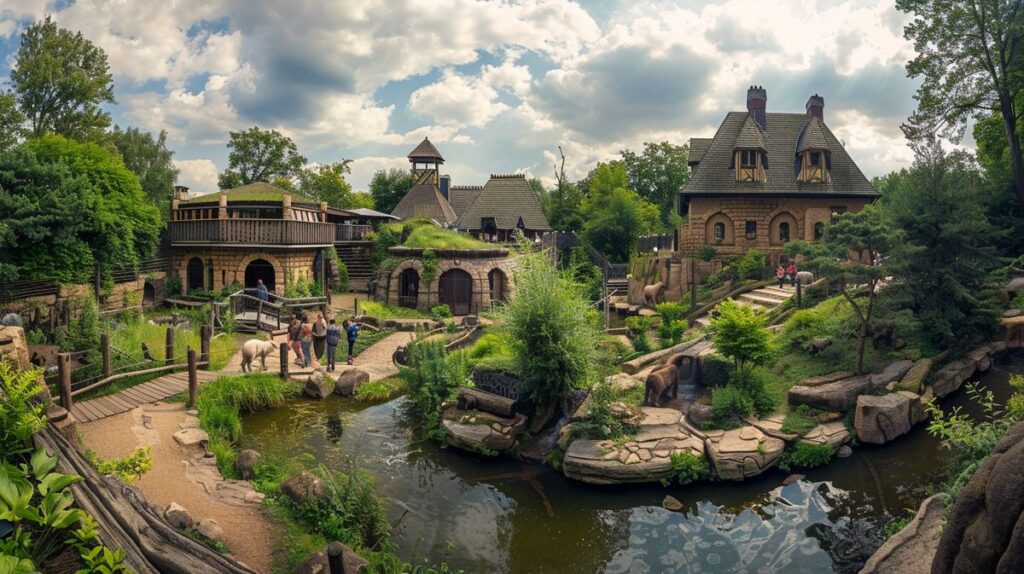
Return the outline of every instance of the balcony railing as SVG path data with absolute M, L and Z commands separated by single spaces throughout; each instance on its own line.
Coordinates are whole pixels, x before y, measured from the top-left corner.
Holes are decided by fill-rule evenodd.
M 366 234 L 373 230 L 371 225 L 365 225 L 341 223 L 335 225 L 335 242 L 350 241 L 361 241 L 365 239 Z
M 171 242 L 175 244 L 236 244 L 259 245 L 330 245 L 334 239 L 333 224 L 327 223 L 286 220 L 244 219 L 173 221 L 168 223 L 168 232 Z

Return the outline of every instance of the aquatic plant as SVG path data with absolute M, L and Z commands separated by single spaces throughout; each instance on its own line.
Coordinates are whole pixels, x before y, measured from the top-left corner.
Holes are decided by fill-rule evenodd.
M 696 481 L 709 479 L 712 475 L 710 465 L 705 457 L 689 453 L 677 453 L 673 452 L 670 456 L 672 472 L 673 476 L 680 485 L 686 485 Z
M 453 399 L 458 386 L 467 383 L 467 367 L 463 353 L 447 354 L 442 340 L 413 341 L 408 347 L 410 367 L 410 373 L 407 378 L 410 394 L 410 405 L 413 415 L 420 423 L 422 431 L 430 438 L 442 441 L 446 441 L 446 434 L 441 427 L 441 405 L 446 401 Z
M 825 444 L 809 444 L 801 442 L 797 442 L 792 449 L 785 452 L 778 465 L 779 468 L 787 472 L 796 467 L 805 468 L 812 468 L 825 465 L 830 461 L 835 451 L 831 445 Z

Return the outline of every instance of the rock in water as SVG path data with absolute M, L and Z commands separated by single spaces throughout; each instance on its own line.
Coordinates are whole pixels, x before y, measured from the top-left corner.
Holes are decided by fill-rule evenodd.
M 847 458 L 851 456 L 853 452 L 851 447 L 847 445 L 843 445 L 837 450 L 836 455 L 839 458 Z
M 309 397 L 320 400 L 324 399 L 329 395 L 332 390 L 328 388 L 328 384 L 329 379 L 325 371 L 318 369 L 308 376 L 304 389 L 304 393 Z
M 791 474 L 783 480 L 782 485 L 787 486 L 794 483 L 804 479 L 806 475 L 800 474 Z
M 334 387 L 334 393 L 344 396 L 352 396 L 361 385 L 368 383 L 370 378 L 367 372 L 352 367 L 341 372 Z
M 674 497 L 670 495 L 666 495 L 662 503 L 662 506 L 667 509 L 673 511 L 681 511 L 684 509 L 684 505 L 680 501 Z

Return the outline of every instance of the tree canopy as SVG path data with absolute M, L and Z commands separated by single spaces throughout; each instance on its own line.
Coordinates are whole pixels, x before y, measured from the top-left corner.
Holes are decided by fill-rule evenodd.
M 0 92 L 0 153 L 9 150 L 19 143 L 26 133 L 25 126 L 25 116 L 18 110 L 15 95 Z
M 227 189 L 258 182 L 272 183 L 279 178 L 295 178 L 306 163 L 306 158 L 299 154 L 296 144 L 289 138 L 274 130 L 264 130 L 255 126 L 246 131 L 230 132 L 229 146 L 229 168 L 220 174 L 218 184 L 221 189 Z
M 374 175 L 370 184 L 370 191 L 376 210 L 385 213 L 391 213 L 411 187 L 413 183 L 412 175 L 408 171 L 396 168 L 388 170 L 378 170 Z
M 161 222 L 159 212 L 146 199 L 135 175 L 127 169 L 118 157 L 100 146 L 90 143 L 76 143 L 55 134 L 29 140 L 12 150 L 0 155 L 0 280 L 47 278 L 71 282 L 89 282 L 97 262 L 104 269 L 132 265 L 152 254 L 157 244 Z
M 675 224 L 675 208 L 680 190 L 689 181 L 690 173 L 688 162 L 688 145 L 677 146 L 666 141 L 659 143 L 645 143 L 642 152 L 638 154 L 630 150 L 622 150 L 620 154 L 627 174 L 629 185 L 639 196 L 658 207 L 661 213 L 662 221 L 667 228 L 673 228 Z
M 22 34 L 20 46 L 10 73 L 11 83 L 21 111 L 30 121 L 32 134 L 38 137 L 50 132 L 81 141 L 92 141 L 101 137 L 110 123 L 110 115 L 99 107 L 105 103 L 114 103 L 113 83 L 105 52 L 88 40 L 79 32 L 73 32 L 59 27 L 48 17 L 27 27 Z
M 173 152 L 166 146 L 167 135 L 165 131 L 161 131 L 156 138 L 150 133 L 131 126 L 123 131 L 118 125 L 111 133 L 111 140 L 120 154 L 125 166 L 137 176 L 143 192 L 152 205 L 157 207 L 165 219 L 169 216 L 170 197 L 179 172 L 173 163 Z
M 327 203 L 330 207 L 341 208 L 347 208 L 358 207 L 351 186 L 345 179 L 345 175 L 349 173 L 351 160 L 342 160 L 344 161 L 302 168 L 297 174 L 298 190 L 303 194 Z
M 765 363 L 772 357 L 769 332 L 766 328 L 766 320 L 763 314 L 756 311 L 751 307 L 742 305 L 731 299 L 726 299 L 717 306 L 710 322 L 714 344 L 716 351 L 734 360 L 736 368 L 740 370 Z
M 634 250 L 639 236 L 653 232 L 660 227 L 660 215 L 657 207 L 641 198 L 629 188 L 626 171 L 621 161 L 599 165 L 591 174 L 588 186 L 588 196 L 582 201 L 581 210 L 583 218 L 583 237 L 593 247 L 614 261 L 627 261 Z

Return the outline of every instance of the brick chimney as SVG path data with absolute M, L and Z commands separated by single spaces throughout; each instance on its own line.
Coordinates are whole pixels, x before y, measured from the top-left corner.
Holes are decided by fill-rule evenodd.
M 747 108 L 749 113 L 760 127 L 762 131 L 766 130 L 766 100 L 767 102 L 766 90 L 761 86 L 756 86 L 752 85 L 748 88 L 747 97 Z
M 176 199 L 183 200 L 189 199 L 189 187 L 180 185 L 175 185 L 173 188 L 172 198 Z
M 824 98 L 815 93 L 808 100 L 806 104 L 806 112 L 808 116 L 815 117 L 823 120 Z

